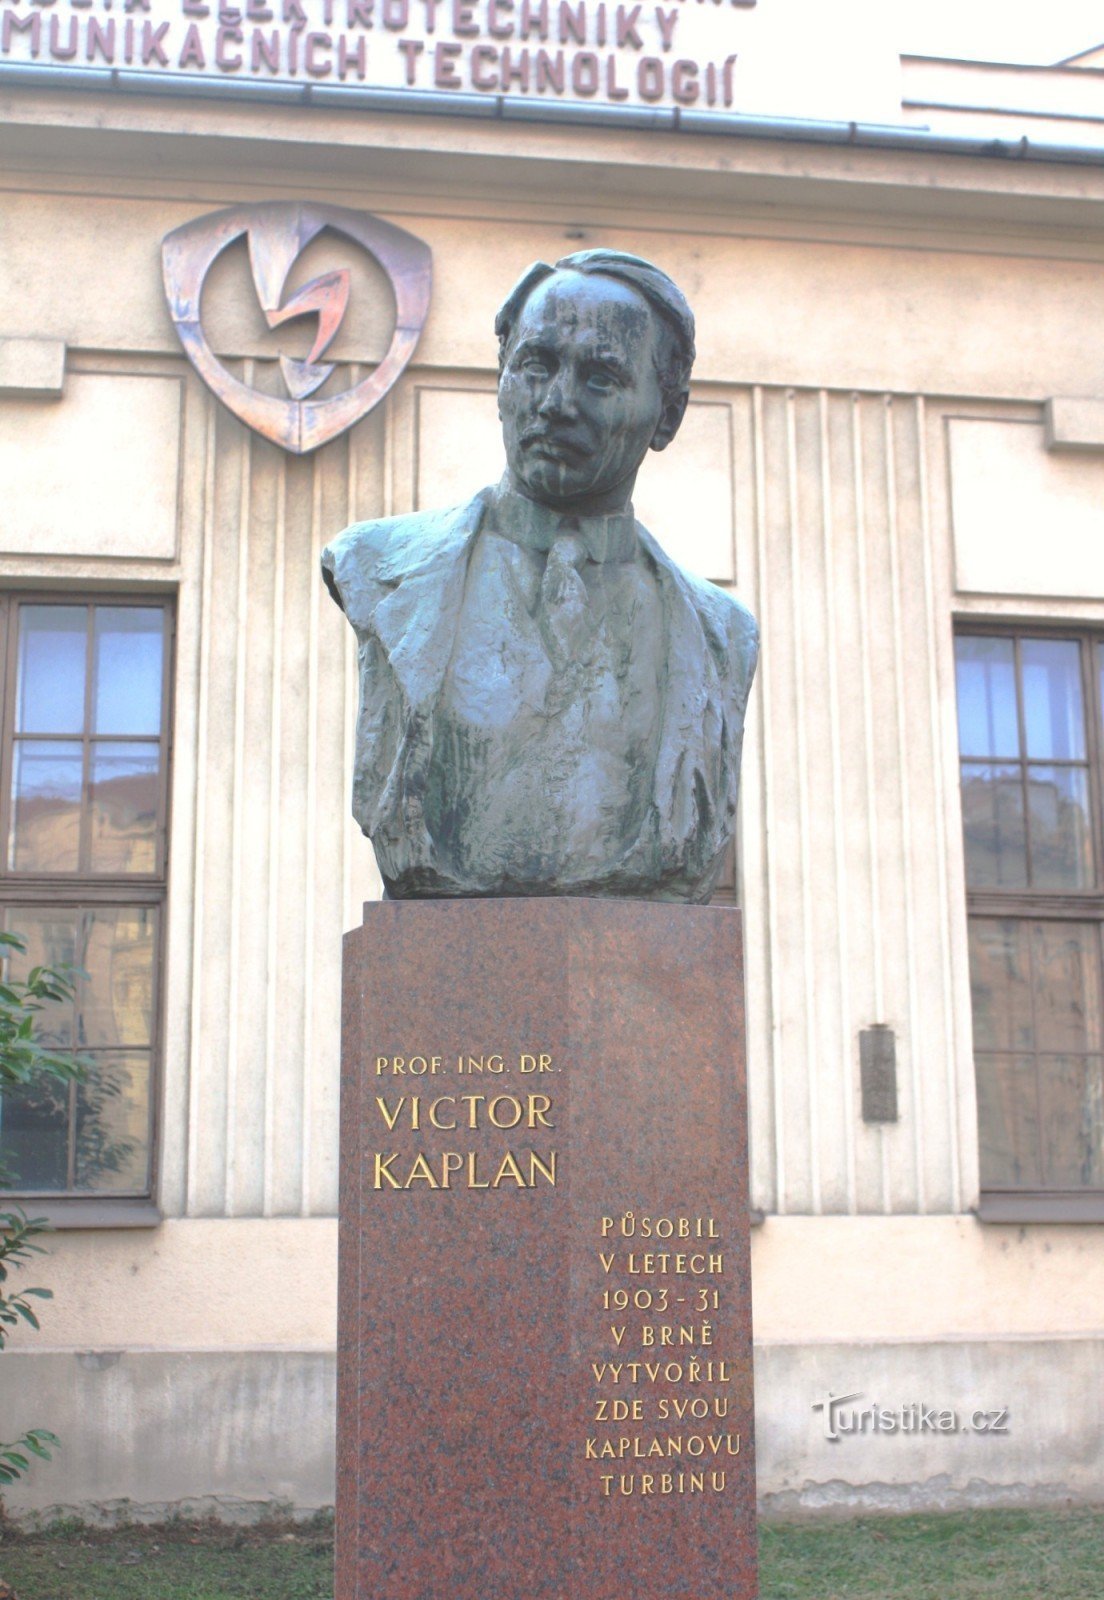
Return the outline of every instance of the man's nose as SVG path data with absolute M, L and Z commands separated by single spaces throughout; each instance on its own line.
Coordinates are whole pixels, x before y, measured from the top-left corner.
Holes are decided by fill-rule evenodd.
M 574 386 L 568 374 L 561 369 L 550 380 L 542 396 L 538 407 L 540 414 L 548 416 L 575 416 L 577 409 Z

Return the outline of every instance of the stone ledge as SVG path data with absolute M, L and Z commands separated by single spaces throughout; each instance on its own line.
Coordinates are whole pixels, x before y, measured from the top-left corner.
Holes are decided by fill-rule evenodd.
M 0 337 L 0 396 L 58 398 L 62 397 L 64 386 L 66 347 L 64 341 L 40 338 Z

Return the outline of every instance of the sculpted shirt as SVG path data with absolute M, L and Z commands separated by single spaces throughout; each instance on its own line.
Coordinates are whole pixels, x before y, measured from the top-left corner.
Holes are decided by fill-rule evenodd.
M 655 568 L 637 541 L 631 513 L 581 519 L 562 516 L 502 489 L 491 502 L 472 548 L 456 637 L 435 716 L 425 817 L 443 868 L 458 881 L 481 879 L 496 885 L 534 881 L 564 885 L 607 877 L 629 841 L 639 837 L 649 804 L 661 719 L 662 610 Z
M 735 598 L 679 569 L 631 515 L 569 519 L 500 486 L 448 511 L 420 513 L 353 525 L 322 553 L 324 580 L 357 633 L 360 690 L 353 800 L 353 813 L 373 844 L 388 894 L 396 898 L 477 895 L 588 894 L 702 902 L 712 892 L 734 824 L 744 712 L 757 652 L 755 621 Z

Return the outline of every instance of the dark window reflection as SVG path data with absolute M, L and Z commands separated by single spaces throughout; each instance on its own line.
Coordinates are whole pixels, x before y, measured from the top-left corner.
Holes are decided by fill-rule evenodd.
M 18 979 L 36 964 L 74 968 L 75 1001 L 48 1006 L 39 1014 L 38 1035 L 46 1046 L 79 1051 L 89 1064 L 86 1082 L 67 1085 L 42 1076 L 0 1094 L 0 1187 L 25 1195 L 142 1195 L 149 1192 L 160 907 L 151 893 L 162 888 L 165 791 L 164 708 L 166 613 L 164 606 L 65 602 L 51 604 L 13 599 L 5 612 L 17 633 L 6 717 L 11 730 L 10 783 L 2 814 L 6 822 L 0 872 L 27 886 L 27 904 L 0 904 L 0 925 L 27 940 L 26 956 L 10 956 L 4 970 Z M 99 893 L 85 898 L 84 879 L 94 880 Z M 136 877 L 147 881 L 138 892 L 129 885 Z M 136 893 L 150 903 L 128 903 Z M 44 903 L 45 887 L 58 897 Z
M 1098 724 L 1095 746 L 1089 732 L 1104 703 L 1104 646 L 1066 638 L 964 636 L 955 640 L 966 878 L 971 893 L 970 964 L 982 1188 L 1068 1191 L 1104 1187 L 1104 956 L 1094 841 L 1094 808 L 1101 805 L 1102 776 L 1096 754 L 1104 745 L 1104 725 Z M 1090 664 L 1097 680 L 1087 694 L 1083 670 Z M 1059 896 L 1071 896 L 1067 915 Z
M 37 1075 L 32 1084 L 0 1095 L 0 1163 L 7 1173 L 5 1185 L 26 1192 L 54 1193 L 72 1189 L 101 1193 L 142 1193 L 149 1189 L 151 1058 L 155 1011 L 155 960 L 159 914 L 156 907 L 7 908 L 3 925 L 21 934 L 28 945 L 26 956 L 12 955 L 7 963 L 13 977 L 24 978 L 32 965 L 77 966 L 75 1003 L 46 1006 L 39 1030 L 44 1043 L 78 1051 L 91 1063 L 87 1082 L 71 1086 Z
M 1028 880 L 1027 840 L 1022 778 L 1020 766 L 962 762 L 962 798 L 967 876 L 969 885 L 1013 888 L 1026 887 Z

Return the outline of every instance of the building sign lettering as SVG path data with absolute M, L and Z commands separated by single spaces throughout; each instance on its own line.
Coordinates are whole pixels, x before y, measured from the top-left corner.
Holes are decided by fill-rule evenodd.
M 757 0 L 668 0 L 664 3 L 617 3 L 613 0 L 242 0 L 235 5 L 199 0 L 26 0 L 20 5 L 0 5 L 0 61 L 121 70 L 174 78 L 322 84 L 449 95 L 506 96 L 578 104 L 732 110 L 737 100 L 735 73 L 744 28 Z

